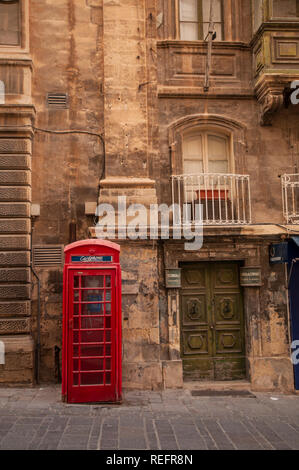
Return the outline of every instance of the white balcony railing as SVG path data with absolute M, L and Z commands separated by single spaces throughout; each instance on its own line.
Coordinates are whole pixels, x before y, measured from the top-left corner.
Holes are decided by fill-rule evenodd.
M 180 207 L 187 206 L 193 220 L 198 212 L 198 206 L 201 205 L 201 215 L 204 225 L 242 225 L 251 223 L 251 208 L 250 177 L 247 175 L 225 174 L 217 174 L 207 173 L 209 174 L 185 175 L 172 176 L 172 198 L 173 204 L 178 204 Z
M 288 224 L 299 224 L 299 174 L 286 174 L 281 177 L 282 185 L 283 212 L 285 219 Z

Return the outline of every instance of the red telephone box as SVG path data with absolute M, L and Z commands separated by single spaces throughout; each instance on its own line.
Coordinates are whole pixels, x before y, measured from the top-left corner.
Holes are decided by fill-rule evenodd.
M 63 298 L 63 340 L 62 395 L 64 401 L 74 403 L 121 402 L 121 273 L 119 261 L 120 246 L 109 241 L 97 240 L 78 241 L 65 247 L 64 287 Z

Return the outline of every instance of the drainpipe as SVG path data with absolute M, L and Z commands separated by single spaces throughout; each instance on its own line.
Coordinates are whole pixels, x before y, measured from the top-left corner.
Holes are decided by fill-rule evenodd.
M 31 233 L 30 246 L 31 260 L 30 265 L 31 271 L 35 277 L 37 281 L 38 291 L 38 302 L 37 325 L 37 336 L 35 350 L 35 376 L 36 384 L 39 384 L 40 374 L 40 332 L 41 300 L 41 282 L 39 277 L 33 267 L 33 254 L 32 245 L 34 225 L 35 216 L 31 216 Z

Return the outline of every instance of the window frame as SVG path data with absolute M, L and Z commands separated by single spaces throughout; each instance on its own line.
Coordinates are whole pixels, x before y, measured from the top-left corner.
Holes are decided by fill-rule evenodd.
M 181 21 L 180 14 L 181 9 L 180 4 L 181 0 L 176 1 L 177 5 L 178 29 L 179 36 L 179 40 L 184 41 L 190 41 L 185 39 L 181 39 L 181 23 L 190 23 L 192 24 L 197 23 L 198 38 L 192 41 L 205 41 L 204 32 L 203 9 L 203 2 L 206 0 L 197 0 L 197 7 L 198 15 L 197 21 Z M 224 20 L 224 4 L 223 0 L 220 0 L 221 14 L 221 22 L 213 22 L 221 25 L 221 39 L 217 38 L 216 37 L 217 41 L 223 42 L 225 40 L 225 36 L 224 31 L 225 33 Z
M 275 16 L 274 13 L 274 0 L 271 0 L 269 3 L 269 19 L 273 21 L 278 20 L 283 21 L 287 21 L 298 22 L 299 20 L 299 4 L 298 6 L 299 0 L 296 0 L 297 16 Z
M 19 41 L 18 45 L 0 44 L 0 49 L 1 53 L 11 53 L 16 54 L 21 53 L 21 54 L 25 53 L 29 53 L 29 0 L 19 0 Z
M 222 174 L 234 174 L 235 172 L 233 156 L 233 139 L 231 133 L 222 132 L 212 127 L 203 127 L 199 128 L 188 129 L 182 133 L 181 138 L 181 145 L 182 167 L 182 173 L 187 174 L 185 171 L 184 141 L 186 138 L 194 136 L 201 136 L 202 142 L 202 150 L 203 174 L 214 173 L 209 171 L 209 162 L 208 139 L 209 135 L 225 139 L 227 156 L 228 171 Z
M 0 42 L 0 47 L 10 47 L 14 48 L 19 47 L 21 46 L 22 38 L 22 2 L 19 0 L 11 0 L 7 1 L 3 0 L 0 0 L 0 8 L 1 6 L 1 5 L 10 4 L 17 4 L 18 6 L 18 40 L 17 44 L 1 43 Z

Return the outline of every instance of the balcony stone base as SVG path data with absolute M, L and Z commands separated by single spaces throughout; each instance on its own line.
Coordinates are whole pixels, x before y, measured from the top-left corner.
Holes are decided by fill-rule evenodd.
M 113 177 L 100 181 L 100 192 L 99 203 L 108 203 L 117 207 L 118 199 L 119 196 L 127 196 L 127 205 L 134 204 L 144 204 L 147 208 L 151 204 L 157 203 L 157 199 L 155 185 L 155 181 L 147 178 L 133 178 Z

